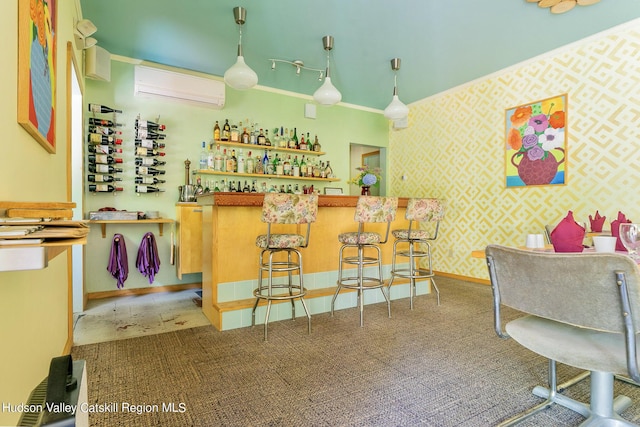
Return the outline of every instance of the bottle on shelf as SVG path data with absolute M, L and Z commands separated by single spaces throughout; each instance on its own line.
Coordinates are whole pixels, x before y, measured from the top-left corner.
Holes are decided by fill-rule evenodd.
M 110 192 L 123 191 L 123 187 L 117 187 L 110 184 L 90 184 L 88 187 L 90 192 Z
M 307 132 L 306 137 L 306 150 L 308 151 L 312 151 L 313 145 L 312 141 L 311 140 L 309 132 Z
M 293 136 L 291 139 L 289 146 L 289 148 L 296 149 L 300 148 L 299 147 L 299 143 L 297 133 L 297 128 L 294 127 Z
M 106 127 L 119 127 L 123 126 L 122 124 L 113 122 L 113 121 L 105 119 L 95 118 L 91 117 L 90 119 L 89 117 L 89 125 L 101 126 Z
M 265 146 L 270 146 L 272 145 L 269 137 L 269 131 L 267 128 L 265 131 Z
M 243 192 L 243 188 L 241 182 L 242 181 L 238 181 L 237 183 L 236 192 Z
M 227 168 L 226 170 L 227 164 L 227 160 L 229 156 L 227 154 L 227 150 L 225 149 L 223 149 L 222 154 L 222 158 L 221 169 L 218 170 L 222 172 L 227 172 Z
M 229 181 L 229 186 L 227 191 L 230 192 L 236 192 L 235 183 L 234 181 Z
M 253 180 L 252 183 L 250 190 L 251 193 L 255 193 L 257 192 L 256 185 L 256 180 Z
M 229 190 L 229 186 L 227 181 L 223 180 L 222 181 L 221 191 L 224 192 L 228 192 Z
M 284 160 L 283 165 L 283 174 L 286 176 L 291 176 L 292 174 L 292 170 L 291 157 L 290 155 Z
M 122 113 L 122 111 L 104 105 L 89 103 L 88 106 L 88 111 L 94 113 Z
M 122 179 L 120 178 L 115 177 L 111 175 L 97 174 L 90 174 L 87 176 L 87 180 L 91 182 L 111 182 L 122 181 Z
M 110 174 L 117 173 L 121 173 L 123 170 L 120 168 L 116 168 L 112 165 L 108 164 L 99 164 L 89 163 L 88 168 L 90 172 L 95 173 Z
M 257 144 L 262 146 L 266 145 L 266 142 L 264 132 L 262 128 L 261 128 L 259 132 L 259 134 L 257 138 Z
M 88 129 L 89 133 L 93 133 L 110 136 L 111 135 L 120 135 L 123 133 L 120 131 L 116 130 L 111 127 L 101 126 L 90 125 Z
M 257 139 L 258 137 L 257 124 L 252 124 L 250 135 L 250 144 L 257 145 L 258 143 Z
M 249 144 L 250 142 L 250 136 L 248 132 L 246 127 L 244 127 L 241 139 L 241 142 L 245 144 Z
M 300 164 L 300 176 L 303 177 L 308 177 L 308 168 L 305 159 L 304 155 L 303 154 Z
M 163 170 L 147 166 L 137 166 L 136 169 L 136 174 L 139 175 L 164 175 L 165 171 Z M 118 171 L 121 172 L 122 170 Z
M 157 177 L 149 175 L 139 175 L 135 177 L 135 183 L 138 184 L 157 184 L 164 183 L 167 181 L 159 179 Z
M 315 136 L 315 140 L 313 146 L 313 151 L 316 152 L 320 152 L 321 150 L 321 146 L 318 140 L 318 136 L 316 134 Z
M 229 141 L 230 138 L 231 128 L 227 118 L 226 120 L 225 118 L 225 123 L 223 126 L 221 136 L 221 140 L 224 141 Z
M 297 154 L 294 158 L 292 165 L 292 171 L 291 169 L 292 176 L 297 177 L 301 176 L 300 175 L 300 165 L 297 158 Z
M 201 144 L 202 148 L 200 153 L 199 168 L 201 170 L 208 169 L 208 161 L 209 153 L 206 147 L 206 142 L 204 141 L 203 140 Z
M 160 140 L 164 139 L 167 135 L 159 133 L 153 130 L 142 128 L 137 128 L 136 131 L 135 135 L 135 139 L 148 139 L 155 140 L 160 139 Z
M 214 141 L 218 141 L 221 140 L 221 130 L 218 121 L 216 121 L 214 127 L 213 133 Z
M 237 160 L 235 156 L 235 150 L 232 150 L 231 155 L 227 157 L 226 161 L 225 170 L 226 172 L 233 173 L 237 172 Z
M 305 139 L 304 133 L 302 133 L 298 149 L 306 151 L 307 149 L 307 143 Z
M 152 149 L 161 149 L 166 147 L 166 144 L 163 142 L 158 142 L 157 140 L 143 139 L 136 139 L 134 145 L 137 147 L 142 147 Z
M 115 148 L 108 145 L 89 145 L 88 144 L 87 149 L 89 153 L 104 154 L 109 154 L 122 153 L 122 148 Z
M 110 164 L 123 163 L 123 159 L 121 158 L 114 158 L 113 156 L 106 154 L 89 154 L 88 157 L 89 162 L 96 164 Z
M 334 176 L 333 171 L 330 165 L 330 161 L 327 161 L 326 166 L 324 172 L 325 178 L 333 178 Z
M 215 153 L 213 153 L 213 163 L 209 168 L 214 170 L 217 171 L 222 171 L 223 169 L 223 156 L 219 144 L 217 144 Z
M 138 156 L 147 156 L 151 157 L 152 156 L 165 156 L 165 153 L 157 150 L 143 147 L 136 147 L 135 151 L 135 155 Z
M 294 193 L 293 192 L 292 185 L 290 184 L 287 185 L 287 190 L 286 192 L 290 194 Z
M 287 148 L 288 144 L 288 142 L 284 132 L 284 128 L 285 127 L 281 126 L 279 132 L 279 142 L 278 146 L 281 148 Z
M 257 155 L 254 161 L 254 173 L 257 174 L 264 174 L 264 167 L 262 161 L 262 159 L 260 155 Z
M 252 155 L 251 151 L 249 151 L 245 162 L 246 172 L 246 173 L 251 174 L 255 173 L 255 160 L 252 156 Z
M 112 136 L 108 136 L 95 133 L 90 133 L 87 137 L 88 142 L 94 144 L 99 144 L 108 143 L 112 144 L 121 145 L 122 143 L 122 139 L 119 139 Z
M 165 190 L 157 187 L 145 185 L 136 185 L 136 192 L 139 193 L 147 193 L 160 192 L 164 192 Z
M 237 162 L 237 166 L 236 168 L 237 173 L 246 173 L 246 163 L 244 154 L 242 149 L 239 149 L 238 152 Z
M 151 121 L 141 120 L 136 119 L 135 125 L 135 129 L 142 128 L 155 131 L 162 131 L 166 130 L 166 126 L 163 124 L 159 124 Z
M 150 157 L 136 157 L 135 160 L 135 164 L 139 166 L 161 166 L 166 164 L 166 161 L 160 161 L 156 158 Z
M 222 191 L 220 189 L 219 183 L 216 179 L 216 181 L 214 181 L 214 185 L 213 190 L 214 192 L 218 192 Z

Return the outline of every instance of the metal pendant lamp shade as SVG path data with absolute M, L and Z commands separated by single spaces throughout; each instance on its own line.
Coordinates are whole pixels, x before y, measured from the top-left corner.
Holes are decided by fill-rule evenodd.
M 387 119 L 392 120 L 397 120 L 402 119 L 407 117 L 409 113 L 409 108 L 405 104 L 401 102 L 398 96 L 397 85 L 397 76 L 396 72 L 400 67 L 400 58 L 395 58 L 391 60 L 391 66 L 394 73 L 394 88 L 392 100 L 388 106 L 384 109 L 384 115 Z
M 329 58 L 329 52 L 333 47 L 333 36 L 325 36 L 323 39 L 324 50 L 327 51 L 327 62 L 326 75 L 323 84 L 316 91 L 313 96 L 314 99 L 318 104 L 328 106 L 334 105 L 341 101 L 342 95 L 331 82 Z
M 240 35 L 238 47 L 238 54 L 236 63 L 225 72 L 224 77 L 225 83 L 231 87 L 238 90 L 246 90 L 255 86 L 258 81 L 258 76 L 245 62 L 242 50 L 242 26 L 246 19 L 246 9 L 242 7 L 236 7 L 233 9 L 235 21 L 240 27 Z

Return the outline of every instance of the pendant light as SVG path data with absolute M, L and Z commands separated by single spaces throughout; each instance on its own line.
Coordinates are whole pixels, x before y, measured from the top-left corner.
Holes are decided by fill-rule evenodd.
M 388 119 L 393 120 L 397 120 L 402 119 L 407 117 L 409 112 L 409 108 L 405 104 L 401 102 L 398 96 L 397 85 L 397 72 L 400 68 L 401 61 L 400 58 L 395 58 L 391 60 L 391 67 L 394 72 L 394 88 L 392 100 L 390 104 L 385 108 L 384 112 L 384 116 Z
M 332 83 L 330 76 L 330 68 L 329 53 L 333 46 L 334 40 L 332 36 L 324 36 L 322 40 L 323 42 L 324 50 L 327 51 L 327 64 L 324 82 L 316 91 L 313 96 L 314 100 L 321 105 L 330 106 L 340 102 L 342 96 Z
M 239 39 L 237 57 L 237 62 L 224 73 L 224 82 L 231 87 L 238 90 L 245 90 L 254 87 L 258 81 L 258 75 L 245 63 L 242 50 L 242 26 L 246 19 L 246 9 L 242 7 L 235 7 L 233 10 L 235 21 L 239 26 Z

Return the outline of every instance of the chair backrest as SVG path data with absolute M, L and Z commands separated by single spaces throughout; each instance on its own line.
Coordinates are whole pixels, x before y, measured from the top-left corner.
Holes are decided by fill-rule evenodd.
M 354 219 L 356 222 L 363 223 L 369 222 L 373 223 L 386 222 L 390 223 L 394 220 L 397 212 L 398 198 L 394 197 L 364 196 L 360 196 L 357 201 Z
M 518 249 L 495 245 L 489 245 L 486 249 L 487 262 L 494 296 L 494 307 L 496 311 L 496 333 L 499 326 L 499 306 L 502 304 L 523 312 L 556 321 L 586 328 L 619 333 L 628 332 L 625 327 L 635 331 L 640 330 L 640 271 L 636 263 L 627 256 L 613 253 L 548 253 Z
M 440 221 L 444 218 L 445 210 L 445 205 L 444 201 L 434 198 L 412 198 L 408 200 L 405 216 L 406 219 L 412 221 L 431 221 L 436 222 Z
M 314 194 L 302 194 L 304 195 L 285 193 L 265 193 L 263 203 L 261 221 L 266 223 L 275 224 L 308 224 L 316 221 L 318 208 L 318 195 Z

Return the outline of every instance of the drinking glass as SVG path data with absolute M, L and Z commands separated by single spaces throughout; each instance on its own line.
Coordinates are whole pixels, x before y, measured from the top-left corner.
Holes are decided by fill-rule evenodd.
M 638 250 L 640 247 L 640 224 L 627 223 L 623 223 L 619 225 L 619 233 L 620 239 L 622 243 L 628 251 L 630 256 L 634 259 L 638 261 Z

